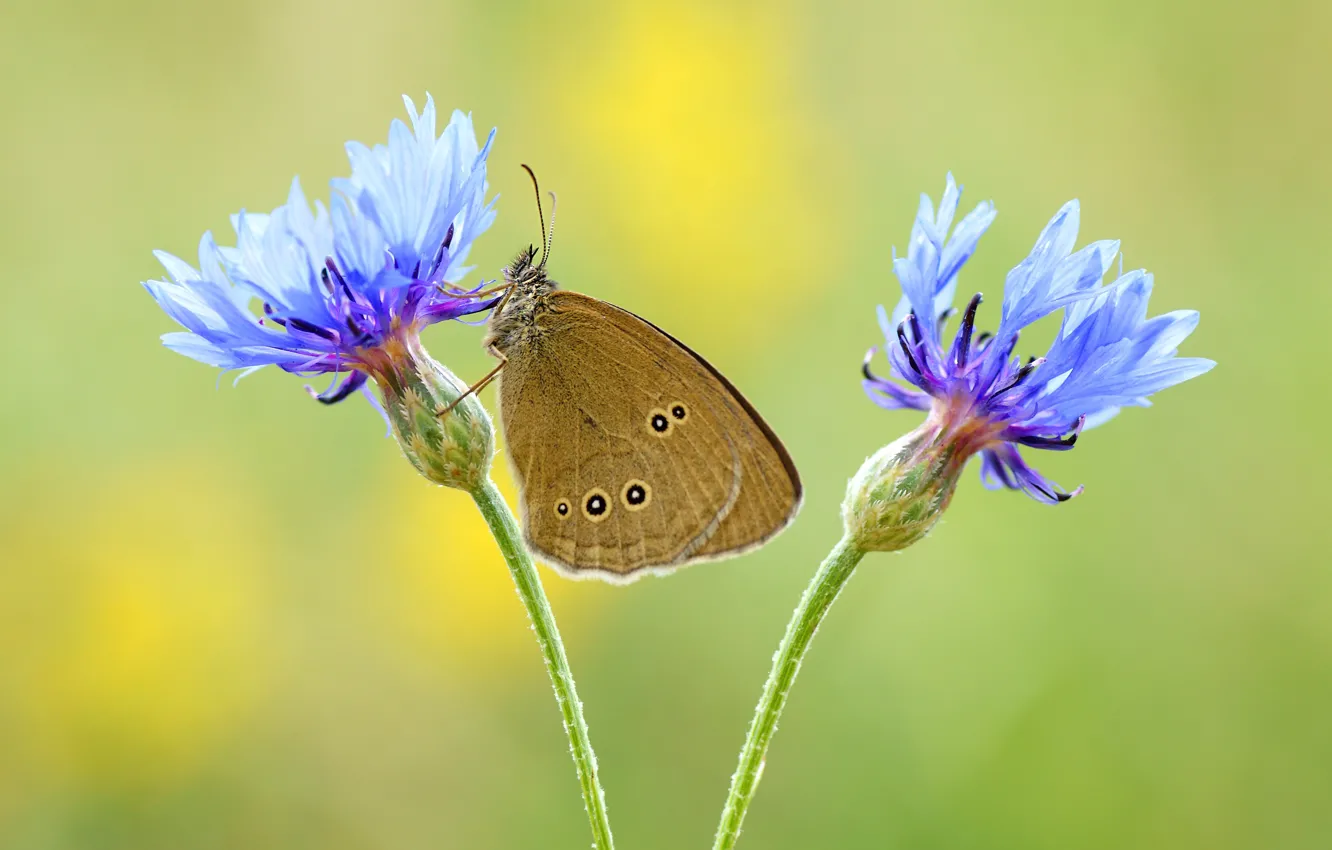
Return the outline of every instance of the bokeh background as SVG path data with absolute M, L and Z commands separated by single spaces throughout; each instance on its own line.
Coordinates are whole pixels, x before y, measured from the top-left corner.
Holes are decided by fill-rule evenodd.
M 707 848 L 746 724 L 782 627 L 818 560 L 836 538 L 843 483 L 867 454 L 916 424 L 913 414 L 881 412 L 862 397 L 856 370 L 877 335 L 873 306 L 896 299 L 889 249 L 905 244 L 919 191 L 937 195 L 950 168 L 966 186 L 964 206 L 992 197 L 1001 215 L 963 276 L 963 291 L 985 290 L 990 325 L 1003 278 L 1064 199 L 1082 198 L 1083 239 L 1123 238 L 1127 264 L 1157 273 L 1153 312 L 1198 307 L 1204 320 L 1184 352 L 1219 360 L 1217 370 L 1086 436 L 1074 453 L 1040 456 L 1040 467 L 1087 494 L 1057 510 L 965 480 L 943 526 L 903 557 L 870 556 L 822 630 L 778 734 L 741 846 L 753 848 L 1327 848 L 1332 841 L 1332 586 L 1328 565 L 1328 354 L 1332 4 L 1317 0 L 1234 3 L 1081 2 L 536 4 L 329 0 L 234 0 L 227 2 L 0 0 L 0 848 L 272 848 L 583 848 L 589 835 L 548 684 L 509 579 L 469 499 L 418 479 L 364 402 L 321 408 L 287 374 L 263 372 L 238 384 L 159 347 L 169 322 L 138 284 L 161 273 L 152 248 L 191 258 L 202 230 L 227 234 L 229 212 L 277 206 L 297 173 L 312 196 L 346 168 L 343 140 L 383 141 L 404 93 L 472 111 L 481 129 L 501 129 L 490 167 L 501 216 L 471 256 L 488 278 L 538 231 L 524 161 L 561 197 L 553 273 L 568 285 L 642 313 L 690 342 L 744 388 L 794 452 L 809 487 L 800 522 L 761 553 L 619 588 L 545 575 L 586 703 L 621 848 Z M 430 350 L 466 377 L 488 369 L 479 329 L 453 325 L 429 331 Z

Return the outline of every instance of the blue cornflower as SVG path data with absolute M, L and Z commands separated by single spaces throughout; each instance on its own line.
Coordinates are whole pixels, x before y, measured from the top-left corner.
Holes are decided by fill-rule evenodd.
M 891 318 L 879 307 L 892 381 L 871 373 L 872 348 L 864 363 L 864 387 L 871 399 L 884 408 L 909 408 L 930 412 L 925 425 L 897 448 L 894 464 L 931 455 L 935 477 L 952 482 L 969 457 L 980 452 L 982 481 L 989 488 L 1019 489 L 1043 503 L 1061 503 L 1082 491 L 1066 492 L 1027 464 L 1019 449 L 1068 450 L 1082 430 L 1105 422 L 1125 406 L 1149 406 L 1149 395 L 1210 370 L 1213 360 L 1176 357 L 1177 347 L 1198 324 L 1197 311 L 1179 311 L 1146 318 L 1153 277 L 1142 269 L 1120 274 L 1110 283 L 1103 282 L 1120 247 L 1117 241 L 1099 241 L 1073 252 L 1079 225 L 1078 202 L 1066 203 L 1043 230 L 1030 254 L 1007 275 L 998 327 L 994 334 L 975 334 L 980 293 L 969 300 L 951 343 L 945 344 L 943 329 L 953 310 L 957 276 L 996 214 L 992 203 L 982 202 L 950 231 L 961 192 L 950 174 L 937 211 L 928 196 L 922 196 L 906 258 L 894 257 L 894 269 L 904 293 Z M 1014 355 L 1021 329 L 1058 310 L 1064 310 L 1058 337 L 1045 355 L 1024 361 Z M 943 509 L 952 493 L 952 484 L 933 493 L 936 503 L 920 516 Z
M 219 247 L 209 232 L 200 241 L 198 269 L 164 251 L 155 252 L 171 277 L 143 284 L 165 311 L 188 330 L 162 336 L 166 347 L 213 366 L 248 373 L 269 364 L 295 374 L 346 373 L 344 378 L 316 397 L 331 405 L 365 386 L 368 377 L 383 378 L 416 349 L 419 330 L 431 324 L 488 309 L 497 297 L 453 286 L 470 270 L 463 265 L 473 240 L 494 222 L 493 199 L 487 203 L 486 160 L 496 131 L 479 150 L 470 117 L 455 110 L 447 127 L 436 137 L 436 110 L 430 96 L 419 115 L 411 98 L 404 98 L 413 126 L 393 120 L 387 145 L 346 144 L 352 176 L 333 180 L 330 209 L 316 200 L 313 212 L 296 180 L 286 203 L 267 215 L 242 212 L 232 217 L 237 247 Z

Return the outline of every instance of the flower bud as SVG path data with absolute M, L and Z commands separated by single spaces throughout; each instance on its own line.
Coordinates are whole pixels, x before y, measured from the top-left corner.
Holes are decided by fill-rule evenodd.
M 896 551 L 906 548 L 926 536 L 946 508 L 954 492 L 966 459 L 953 441 L 941 439 L 941 430 L 935 422 L 929 421 L 881 449 L 866 461 L 849 483 L 842 509 L 843 522 L 847 534 L 862 551 Z
M 439 415 L 467 391 L 467 386 L 445 367 L 429 356 L 413 334 L 391 340 L 373 353 L 372 369 L 391 428 L 407 458 L 422 475 L 436 484 L 472 491 L 486 479 L 494 452 L 493 427 L 489 416 L 473 392 L 445 414 Z

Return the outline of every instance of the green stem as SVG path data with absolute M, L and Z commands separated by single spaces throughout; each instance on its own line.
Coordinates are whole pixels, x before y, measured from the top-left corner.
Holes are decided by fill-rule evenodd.
M 523 543 L 516 520 L 494 483 L 488 477 L 471 493 L 484 517 L 508 565 L 519 595 L 531 620 L 553 687 L 571 749 L 594 839 L 593 850 L 613 850 L 613 841 L 608 820 L 604 795 L 597 776 L 597 764 L 573 678 L 555 620 L 531 557 Z
M 824 560 L 807 588 L 789 623 L 754 715 L 731 785 L 714 844 L 714 850 L 731 850 L 738 840 L 742 823 L 762 775 L 767 750 L 803 659 L 821 622 L 865 554 L 847 537 L 843 537 Z

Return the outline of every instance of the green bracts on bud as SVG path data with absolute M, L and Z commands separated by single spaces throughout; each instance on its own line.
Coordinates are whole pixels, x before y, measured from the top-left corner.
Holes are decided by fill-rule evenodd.
M 380 348 L 373 373 L 394 434 L 407 458 L 423 476 L 434 483 L 471 492 L 487 479 L 494 450 L 493 427 L 489 416 L 473 393 L 441 417 L 440 412 L 454 404 L 468 389 L 453 373 L 430 357 L 415 338 Z
M 848 536 L 862 551 L 898 551 L 915 543 L 927 535 L 940 517 L 951 499 L 965 461 L 951 442 L 940 440 L 940 429 L 930 421 L 881 449 L 866 461 L 849 483 L 842 509 L 843 523 Z

